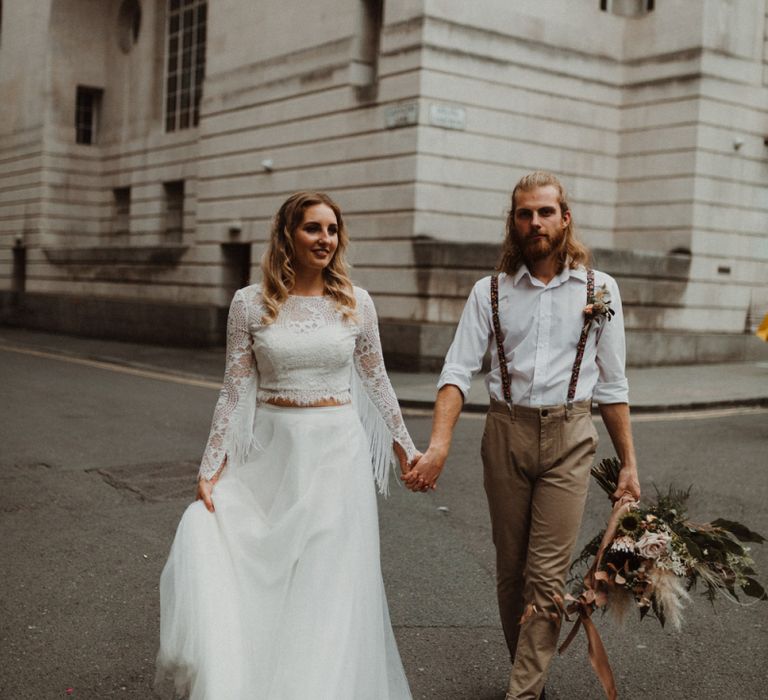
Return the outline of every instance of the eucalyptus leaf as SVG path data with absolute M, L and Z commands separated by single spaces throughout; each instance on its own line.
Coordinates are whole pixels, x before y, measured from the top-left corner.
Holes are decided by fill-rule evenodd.
M 764 543 L 767 540 L 761 535 L 751 530 L 742 524 L 737 522 L 724 519 L 717 519 L 712 521 L 712 525 L 720 528 L 729 532 L 742 542 Z
M 768 600 L 768 596 L 760 583 L 753 578 L 746 577 L 746 583 L 742 585 L 742 589 L 746 595 L 761 600 Z
M 696 559 L 701 561 L 704 558 L 701 550 L 697 543 L 690 537 L 686 536 L 682 536 L 681 538 L 683 541 L 691 556 Z
M 721 548 L 726 551 L 730 552 L 739 556 L 744 556 L 744 550 L 742 546 L 728 538 L 723 538 L 720 540 L 721 544 Z

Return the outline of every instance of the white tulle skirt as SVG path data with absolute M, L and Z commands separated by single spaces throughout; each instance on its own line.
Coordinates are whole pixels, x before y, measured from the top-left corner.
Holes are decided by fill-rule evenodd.
M 353 407 L 285 408 L 259 406 L 254 437 L 259 445 L 243 466 L 225 469 L 212 494 L 216 513 L 209 513 L 200 501 L 189 506 L 182 517 L 160 583 L 161 623 L 158 675 L 172 674 L 178 692 L 194 700 L 410 700 L 411 696 L 392 630 L 381 576 L 376 498 L 367 439 Z

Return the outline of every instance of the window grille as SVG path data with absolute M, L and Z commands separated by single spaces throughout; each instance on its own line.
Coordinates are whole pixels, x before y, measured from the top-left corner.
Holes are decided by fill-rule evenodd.
M 168 0 L 167 24 L 165 112 L 165 130 L 169 132 L 198 125 L 205 69 L 206 34 L 207 18 L 207 2 L 203 0 Z

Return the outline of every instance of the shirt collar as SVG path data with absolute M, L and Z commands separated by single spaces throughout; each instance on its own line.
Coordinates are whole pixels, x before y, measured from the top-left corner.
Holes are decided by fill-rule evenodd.
M 530 272 L 525 264 L 522 264 L 516 272 L 512 278 L 513 285 L 517 286 L 519 282 L 524 276 L 528 276 L 528 278 L 531 278 Z
M 586 284 L 587 278 L 586 269 L 582 266 L 572 269 L 566 266 L 547 286 L 559 286 L 567 281 L 572 277 Z M 526 265 L 523 263 L 512 278 L 513 285 L 516 286 L 526 275 L 530 282 L 534 279 Z
M 569 276 L 575 278 L 584 283 L 588 282 L 587 281 L 587 271 L 582 265 L 574 269 L 566 268 L 567 271 L 569 271 Z

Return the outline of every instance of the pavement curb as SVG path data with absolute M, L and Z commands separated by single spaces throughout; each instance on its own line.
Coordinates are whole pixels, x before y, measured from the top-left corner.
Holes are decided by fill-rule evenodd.
M 711 401 L 663 404 L 630 405 L 631 414 L 652 414 L 688 411 L 705 411 L 709 410 L 733 408 L 763 407 L 768 408 L 768 397 L 751 398 Z M 421 410 L 433 410 L 434 400 L 403 399 L 398 401 L 402 408 Z M 474 403 L 464 404 L 463 413 L 486 413 L 488 409 L 488 404 Z M 599 414 L 598 404 L 594 404 L 592 408 L 592 414 Z
M 158 363 L 141 362 L 107 353 L 74 351 L 63 348 L 53 348 L 50 344 L 20 343 L 0 343 L 0 349 L 23 352 L 28 351 L 45 353 L 52 356 L 98 362 L 137 370 L 164 374 L 175 378 L 206 382 L 218 385 L 222 382 L 223 368 L 220 374 L 210 374 L 177 370 Z M 648 404 L 630 404 L 631 414 L 654 414 L 738 408 L 768 408 L 768 396 L 754 397 Z M 431 411 L 434 405 L 434 392 L 428 399 L 412 398 L 399 399 L 400 406 L 404 409 Z M 488 411 L 488 403 L 472 401 L 465 404 L 463 409 L 464 413 L 482 414 Z M 592 410 L 593 414 L 598 414 L 599 410 L 595 404 Z
M 700 411 L 733 408 L 764 407 L 768 407 L 768 397 L 746 397 L 741 399 L 719 400 L 681 403 L 650 405 L 634 405 L 630 404 L 631 413 L 641 414 L 642 413 L 659 413 L 689 411 Z

